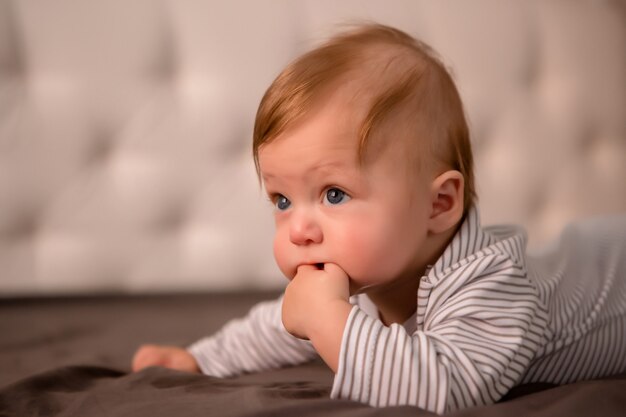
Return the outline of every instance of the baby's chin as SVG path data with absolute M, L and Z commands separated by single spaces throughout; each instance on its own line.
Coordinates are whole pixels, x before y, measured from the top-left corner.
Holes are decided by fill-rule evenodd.
M 357 284 L 352 280 L 350 280 L 350 295 L 352 296 L 362 294 L 366 294 L 373 286 L 374 285 L 362 286 L 361 286 Z

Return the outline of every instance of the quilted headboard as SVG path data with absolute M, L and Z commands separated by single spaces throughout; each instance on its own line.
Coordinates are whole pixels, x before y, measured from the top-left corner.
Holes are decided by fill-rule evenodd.
M 567 221 L 591 214 L 626 211 L 626 6 L 620 1 L 398 1 L 264 0 L 260 1 L 126 0 L 0 0 L 0 294 L 118 291 L 169 291 L 279 287 L 284 282 L 271 257 L 272 213 L 260 191 L 251 158 L 250 139 L 256 107 L 266 87 L 286 63 L 337 28 L 336 24 L 364 19 L 394 25 L 432 44 L 451 68 L 465 102 L 472 130 L 483 223 L 512 222 L 526 224 L 534 248 L 554 237 Z

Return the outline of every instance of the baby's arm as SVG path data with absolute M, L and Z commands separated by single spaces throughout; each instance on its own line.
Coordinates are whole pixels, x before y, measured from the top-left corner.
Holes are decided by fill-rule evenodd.
M 280 318 L 282 305 L 282 297 L 276 300 L 260 303 L 253 307 L 246 317 L 232 320 L 214 335 L 199 340 L 186 349 L 180 347 L 147 345 L 140 347 L 134 356 L 132 367 L 134 372 L 149 366 L 158 366 L 190 372 L 199 372 L 218 377 L 234 376 L 246 372 L 256 372 L 306 362 L 318 356 L 309 342 L 300 340 L 292 336 L 285 330 Z
M 310 342 L 297 339 L 286 331 L 281 320 L 282 297 L 275 300 L 260 303 L 253 307 L 246 317 L 230 321 L 215 335 L 200 340 L 188 347 L 188 352 L 194 357 L 201 371 L 206 374 L 219 377 L 226 377 L 248 372 L 256 372 L 304 363 L 318 356 Z

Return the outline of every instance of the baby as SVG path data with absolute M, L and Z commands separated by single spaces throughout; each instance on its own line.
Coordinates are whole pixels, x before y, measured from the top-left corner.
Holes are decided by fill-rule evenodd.
M 274 208 L 276 228 L 274 251 L 277 264 L 289 281 L 282 298 L 255 306 L 246 318 L 230 321 L 221 331 L 184 349 L 170 346 L 143 346 L 134 354 L 133 370 L 155 365 L 225 377 L 301 363 L 320 356 L 335 373 L 331 396 L 378 406 L 413 405 L 438 413 L 496 402 L 515 385 L 528 382 L 564 383 L 626 371 L 626 226 L 626 216 L 592 221 L 567 228 L 559 244 L 536 259 L 525 254 L 525 230 L 511 226 L 481 228 L 476 204 L 470 138 L 461 100 L 451 77 L 429 47 L 398 30 L 373 23 L 339 35 L 290 64 L 271 85 L 259 105 L 254 132 L 253 149 L 255 165 Z

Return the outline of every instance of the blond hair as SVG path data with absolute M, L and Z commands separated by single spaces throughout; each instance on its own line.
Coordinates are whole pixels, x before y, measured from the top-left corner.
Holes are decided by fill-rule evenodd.
M 476 197 L 474 185 L 473 162 L 469 131 L 460 97 L 451 76 L 429 46 L 397 29 L 378 24 L 366 24 L 336 36 L 317 48 L 303 55 L 288 65 L 272 83 L 261 100 L 256 117 L 253 136 L 253 153 L 256 169 L 260 173 L 258 153 L 261 146 L 270 142 L 306 116 L 321 97 L 357 74 L 366 75 L 373 85 L 367 86 L 374 91 L 368 111 L 359 130 L 359 157 L 363 155 L 371 138 L 392 115 L 404 114 L 411 127 L 416 144 L 415 148 L 426 149 L 428 154 L 451 169 L 459 170 L 464 178 L 464 209 L 469 209 Z

